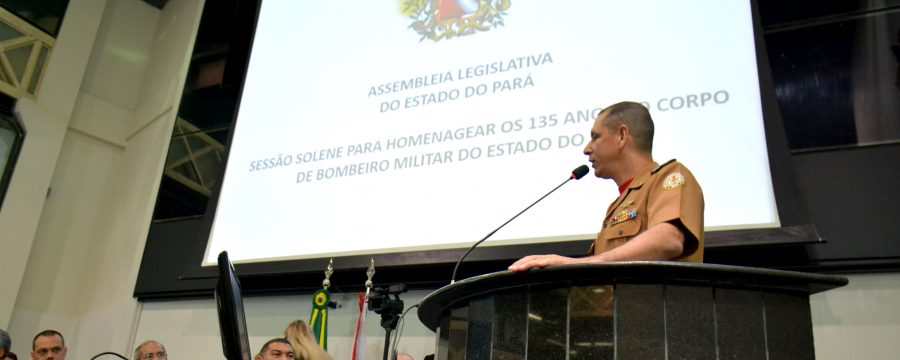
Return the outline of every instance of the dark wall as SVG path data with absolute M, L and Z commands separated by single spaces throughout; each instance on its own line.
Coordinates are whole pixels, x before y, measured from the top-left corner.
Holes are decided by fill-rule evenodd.
M 806 196 L 809 210 L 814 222 L 827 242 L 824 246 L 811 246 L 809 250 L 811 258 L 821 265 L 842 265 L 850 270 L 855 264 L 862 265 L 867 262 L 872 268 L 880 264 L 893 267 L 900 265 L 900 143 L 880 146 L 858 147 L 839 150 L 794 154 L 792 158 L 797 179 Z
M 811 271 L 852 272 L 887 271 L 900 269 L 900 191 L 896 188 L 900 181 L 900 144 L 883 145 L 793 154 L 790 159 L 797 183 L 805 198 L 812 224 L 825 242 L 820 244 L 797 246 L 783 246 L 742 249 L 713 249 L 707 253 L 707 262 Z

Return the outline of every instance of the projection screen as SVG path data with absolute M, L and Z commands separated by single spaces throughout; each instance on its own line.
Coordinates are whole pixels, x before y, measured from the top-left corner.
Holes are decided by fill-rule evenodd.
M 468 247 L 567 178 L 572 169 L 588 161 L 582 152 L 597 112 L 624 99 L 647 105 L 655 121 L 654 159 L 661 163 L 674 158 L 687 165 L 704 188 L 706 231 L 779 227 L 765 142 L 750 1 L 462 1 L 316 1 L 264 0 L 262 5 L 204 265 L 215 265 L 217 253 L 225 249 L 236 263 Z M 569 183 L 491 237 L 486 246 L 594 238 L 608 205 L 618 195 L 614 182 L 589 176 Z

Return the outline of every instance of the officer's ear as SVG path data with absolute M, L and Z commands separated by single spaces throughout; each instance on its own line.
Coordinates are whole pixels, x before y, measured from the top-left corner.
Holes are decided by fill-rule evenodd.
M 617 127 L 615 135 L 617 143 L 620 147 L 624 147 L 624 146 L 630 138 L 630 131 L 625 124 L 621 124 Z

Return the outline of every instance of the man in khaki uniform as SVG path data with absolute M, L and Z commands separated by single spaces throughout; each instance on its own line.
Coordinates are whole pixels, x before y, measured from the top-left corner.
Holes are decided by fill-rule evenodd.
M 701 188 L 689 170 L 673 159 L 659 166 L 652 158 L 653 123 L 648 110 L 641 103 L 623 102 L 604 109 L 598 116 L 591 130 L 591 139 L 584 150 L 594 169 L 595 176 L 616 181 L 621 194 L 608 208 L 600 231 L 587 257 L 572 258 L 555 255 L 533 255 L 522 258 L 509 266 L 509 271 L 524 271 L 530 268 L 561 264 L 633 260 L 671 260 L 695 262 L 703 262 L 703 197 Z

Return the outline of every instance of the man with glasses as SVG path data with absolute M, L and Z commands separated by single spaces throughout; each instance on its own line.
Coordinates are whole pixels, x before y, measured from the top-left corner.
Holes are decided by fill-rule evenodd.
M 156 359 L 167 360 L 167 352 L 162 344 L 154 340 L 148 340 L 139 345 L 135 350 L 133 360 L 152 360 Z
M 33 341 L 33 351 L 31 354 L 32 360 L 65 360 L 67 351 L 62 334 L 54 330 L 44 330 L 36 335 Z

